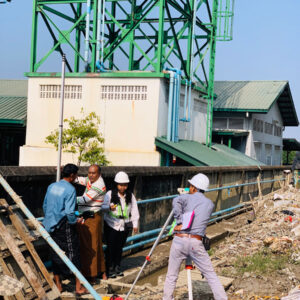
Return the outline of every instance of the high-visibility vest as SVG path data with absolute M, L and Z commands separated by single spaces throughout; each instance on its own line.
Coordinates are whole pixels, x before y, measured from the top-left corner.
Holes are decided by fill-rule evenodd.
M 128 219 L 129 217 L 128 212 L 128 208 L 127 204 L 125 204 L 125 208 L 123 210 L 120 204 L 119 203 L 114 211 L 110 211 L 109 213 L 112 217 L 117 218 Z

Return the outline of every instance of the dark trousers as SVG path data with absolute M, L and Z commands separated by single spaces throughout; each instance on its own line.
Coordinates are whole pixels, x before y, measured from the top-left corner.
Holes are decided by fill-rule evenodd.
M 60 227 L 56 229 L 50 234 L 52 238 L 57 244 L 65 253 L 66 255 L 79 270 L 81 266 L 80 263 L 80 259 L 79 240 L 78 235 L 76 229 L 76 225 L 71 225 L 65 220 L 60 226 Z M 51 255 L 53 270 L 54 275 L 63 275 L 67 276 L 72 274 L 66 265 L 55 252 L 51 248 Z
M 129 230 L 122 231 L 118 231 L 112 228 L 105 222 L 104 223 L 104 232 L 107 246 L 106 251 L 106 267 L 108 271 L 110 267 L 111 268 L 115 268 L 116 266 L 120 267 L 121 260 L 122 256 L 122 249 L 124 246 L 129 233 Z

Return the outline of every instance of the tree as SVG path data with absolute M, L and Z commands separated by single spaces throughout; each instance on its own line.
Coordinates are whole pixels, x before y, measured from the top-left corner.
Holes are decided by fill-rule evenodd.
M 64 128 L 62 138 L 62 148 L 64 152 L 70 152 L 68 153 L 78 154 L 77 163 L 79 167 L 82 162 L 87 162 L 91 164 L 108 165 L 109 163 L 105 156 L 103 147 L 104 139 L 98 129 L 100 123 L 100 119 L 94 111 L 85 116 L 83 108 L 81 110 L 82 118 L 78 118 L 72 117 L 69 119 L 64 119 Z M 45 142 L 51 144 L 53 144 L 58 151 L 58 143 L 59 131 L 55 129 L 50 135 L 46 137 Z
M 282 164 L 287 165 L 291 165 L 293 162 L 294 158 L 296 154 L 296 151 L 283 151 L 282 158 Z

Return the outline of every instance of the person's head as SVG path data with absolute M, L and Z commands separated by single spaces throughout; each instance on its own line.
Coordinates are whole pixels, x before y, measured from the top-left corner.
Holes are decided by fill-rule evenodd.
M 62 178 L 67 181 L 71 183 L 77 178 L 78 168 L 76 165 L 72 164 L 68 164 L 64 166 L 62 172 Z
M 125 172 L 121 171 L 120 170 L 115 176 L 114 180 L 117 186 L 117 189 L 120 194 L 124 195 L 128 187 L 128 183 L 130 182 L 128 175 Z
M 190 187 L 189 192 L 191 194 L 198 192 L 202 192 L 203 193 L 208 190 L 209 184 L 209 180 L 207 176 L 201 173 L 198 173 L 198 174 L 194 176 L 189 180 L 187 181 L 190 183 Z
M 99 165 L 95 164 L 94 164 L 90 166 L 88 172 L 88 177 L 91 182 L 92 183 L 93 183 L 98 180 L 98 179 L 101 175 L 101 169 Z

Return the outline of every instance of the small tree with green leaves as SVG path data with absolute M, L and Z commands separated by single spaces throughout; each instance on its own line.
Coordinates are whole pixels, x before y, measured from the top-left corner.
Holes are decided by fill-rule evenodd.
M 91 164 L 108 165 L 109 163 L 105 156 L 103 147 L 104 139 L 98 129 L 100 123 L 100 119 L 94 111 L 85 116 L 83 109 L 81 109 L 82 118 L 78 118 L 72 117 L 69 119 L 64 119 L 64 128 L 62 136 L 62 148 L 64 152 L 74 153 L 73 154 L 78 154 L 77 163 L 80 167 L 81 162 L 87 162 Z M 58 142 L 59 132 L 60 131 L 56 130 L 46 137 L 45 142 L 51 144 L 53 144 L 58 151 Z

